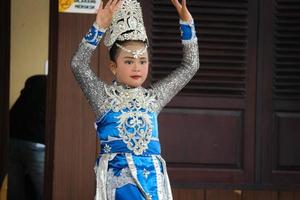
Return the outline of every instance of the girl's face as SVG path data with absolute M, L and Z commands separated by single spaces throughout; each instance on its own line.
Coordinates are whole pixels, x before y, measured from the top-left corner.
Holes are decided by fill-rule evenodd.
M 131 87 L 138 87 L 142 85 L 146 79 L 148 74 L 149 63 L 148 58 L 148 54 L 147 50 L 141 55 L 137 58 L 134 58 L 133 54 L 125 51 L 121 49 L 118 49 L 118 54 L 116 60 L 116 62 L 111 61 L 111 70 L 115 77 L 118 82 L 127 85 Z M 144 49 L 145 46 L 146 45 L 140 42 L 130 42 L 123 45 L 126 49 L 133 51 Z

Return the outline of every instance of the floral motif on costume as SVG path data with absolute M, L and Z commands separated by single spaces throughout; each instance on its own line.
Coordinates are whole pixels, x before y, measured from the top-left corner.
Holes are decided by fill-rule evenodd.
M 105 144 L 104 148 L 104 152 L 107 153 L 109 153 L 111 151 L 111 147 L 107 144 Z
M 143 176 L 147 179 L 150 174 L 150 172 L 148 170 L 144 169 L 143 170 Z

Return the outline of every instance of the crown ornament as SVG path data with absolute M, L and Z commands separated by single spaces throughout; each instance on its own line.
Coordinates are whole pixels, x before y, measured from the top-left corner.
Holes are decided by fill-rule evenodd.
M 145 41 L 143 42 L 148 41 L 146 31 L 144 24 L 142 10 L 140 4 L 137 0 L 124 0 L 124 1 L 118 11 L 113 16 L 111 24 L 106 31 L 106 33 L 104 39 L 104 44 L 110 49 L 114 43 L 118 40 L 119 41 L 136 40 Z

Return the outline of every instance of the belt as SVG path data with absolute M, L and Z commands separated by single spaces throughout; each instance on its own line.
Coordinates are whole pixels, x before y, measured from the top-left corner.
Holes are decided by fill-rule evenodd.
M 115 141 L 111 141 L 105 142 L 106 141 L 101 141 L 101 145 L 100 154 L 122 153 L 129 153 L 136 154 L 133 149 L 129 147 L 121 140 L 113 140 Z M 140 154 L 144 156 L 151 155 L 161 155 L 160 142 L 155 140 L 151 140 L 148 144 L 148 148 L 144 150 L 142 154 Z

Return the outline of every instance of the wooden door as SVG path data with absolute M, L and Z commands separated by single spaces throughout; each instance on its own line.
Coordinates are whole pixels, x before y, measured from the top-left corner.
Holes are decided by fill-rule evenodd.
M 207 0 L 189 0 L 188 5 L 195 21 L 200 50 L 200 69 L 192 80 L 168 105 L 159 116 L 160 134 L 163 154 L 168 163 L 168 169 L 173 185 L 183 185 L 236 184 L 254 183 L 254 174 L 255 164 L 254 160 L 255 138 L 256 80 L 257 28 L 258 6 L 257 1 L 247 1 L 243 0 L 233 1 Z M 153 0 L 152 9 L 152 27 L 151 31 L 152 53 L 152 81 L 163 78 L 180 64 L 181 54 L 180 36 L 177 13 L 169 1 Z
M 259 60 L 260 77 L 259 82 L 258 101 L 261 107 L 258 111 L 258 129 L 260 137 L 261 162 L 262 173 L 260 177 L 263 184 L 290 187 L 299 187 L 300 181 L 300 56 L 300 19 L 299 15 L 300 11 L 300 2 L 289 0 L 266 0 L 261 3 L 263 19 L 261 21 L 260 33 L 262 38 L 260 43 L 261 49 Z

